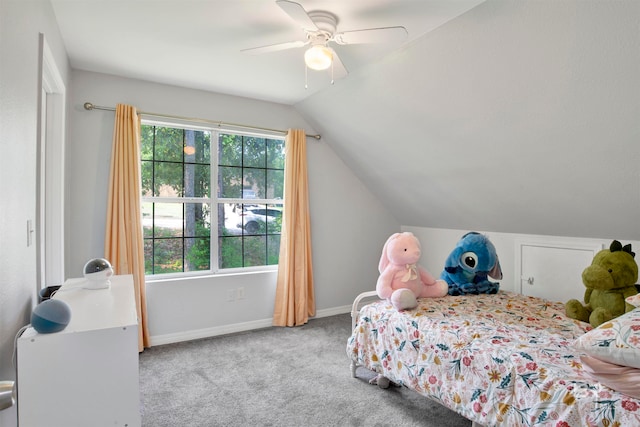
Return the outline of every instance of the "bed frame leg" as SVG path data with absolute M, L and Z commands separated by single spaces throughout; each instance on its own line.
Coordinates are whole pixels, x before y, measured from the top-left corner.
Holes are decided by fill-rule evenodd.
M 365 298 L 372 297 L 378 297 L 377 291 L 373 290 L 375 291 L 370 291 L 364 292 L 358 295 L 353 302 L 351 310 L 352 326 L 351 330 L 353 331 L 355 328 L 359 311 L 359 305 L 361 301 Z M 350 366 L 352 378 L 356 378 L 356 371 L 357 365 L 355 361 L 351 359 L 351 364 Z

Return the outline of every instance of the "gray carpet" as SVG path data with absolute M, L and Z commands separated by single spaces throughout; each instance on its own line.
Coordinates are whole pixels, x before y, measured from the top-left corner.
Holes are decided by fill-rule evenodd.
M 439 405 L 403 387 L 394 387 L 384 390 L 367 383 L 374 374 L 363 368 L 358 368 L 357 377 L 352 379 L 345 345 L 351 330 L 351 320 L 348 314 L 311 320 L 306 326 L 291 328 L 271 328 L 231 335 L 149 348 L 140 354 L 140 380 L 142 411 L 142 425 L 146 427 L 211 426 L 402 426 L 455 427 L 470 426 L 471 422 Z

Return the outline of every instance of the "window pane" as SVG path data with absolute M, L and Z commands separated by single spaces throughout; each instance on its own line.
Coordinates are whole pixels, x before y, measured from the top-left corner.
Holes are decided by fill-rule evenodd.
M 141 203 L 142 218 L 143 236 L 145 238 L 149 238 L 153 237 L 153 203 Z M 146 258 L 146 252 L 145 254 L 145 260 Z
M 242 198 L 242 187 L 241 183 L 242 173 L 242 169 L 237 167 L 231 167 L 219 166 L 218 170 L 219 178 L 218 182 L 220 186 L 218 190 L 218 197 L 225 198 Z
M 190 164 L 184 164 L 184 182 L 185 186 L 184 191 L 184 197 L 209 197 L 210 181 L 210 165 Z
M 266 214 L 267 234 L 278 234 L 281 232 L 282 220 L 282 205 L 269 205 Z
M 183 185 L 183 168 L 181 163 L 172 163 L 154 162 L 155 169 L 154 172 L 154 197 L 182 197 Z
M 210 205 L 205 203 L 185 203 L 184 206 L 185 212 L 184 217 L 185 237 L 209 237 L 211 224 L 210 219 Z
M 152 197 L 153 195 L 152 191 L 153 179 L 153 161 L 141 161 L 142 191 L 142 197 Z
M 242 222 L 241 215 L 242 206 L 234 203 L 226 203 L 224 204 L 219 204 L 220 215 L 219 220 L 219 235 L 223 236 L 230 235 L 238 235 L 242 234 Z
M 218 262 L 220 268 L 237 268 L 243 266 L 242 247 L 242 237 L 218 237 L 219 251 L 219 257 Z
M 244 257 L 244 267 L 267 265 L 266 260 L 266 236 L 248 236 L 244 238 L 244 249 L 243 253 Z
M 245 198 L 266 198 L 265 184 L 266 180 L 266 173 L 265 169 L 247 168 L 243 168 L 243 178 L 244 188 L 251 190 L 251 197 L 242 197 Z
M 272 170 L 270 169 L 266 171 L 266 179 L 267 185 L 266 194 L 266 198 L 273 199 L 283 199 L 284 179 L 284 170 Z
M 183 129 L 164 127 L 160 127 L 156 126 L 154 150 L 154 160 L 159 161 L 174 161 L 178 162 L 182 161 L 183 145 Z
M 264 138 L 248 137 L 244 137 L 243 159 L 242 163 L 244 167 L 251 167 L 264 168 L 266 164 L 266 142 Z
M 267 235 L 267 265 L 277 265 L 279 261 L 280 241 L 281 235 L 277 234 L 275 235 Z
M 195 142 L 196 148 L 195 161 L 199 163 L 210 164 L 211 162 L 211 132 L 207 131 L 195 131 Z
M 162 239 L 154 240 L 153 248 L 154 256 L 154 274 L 168 273 L 173 272 L 183 272 L 183 240 L 179 238 L 177 239 Z
M 211 133 L 208 131 L 185 130 L 184 133 L 183 149 L 185 162 L 190 162 L 210 164 L 210 154 L 211 156 L 210 147 Z
M 154 203 L 153 214 L 151 217 L 151 226 L 153 230 L 152 236 L 156 238 L 175 237 L 181 237 L 183 232 L 183 204 L 179 203 Z
M 193 238 L 185 238 L 185 246 L 186 260 L 185 271 L 205 271 L 210 269 L 210 237 Z
M 153 160 L 153 149 L 154 135 L 155 127 L 148 125 L 141 125 L 141 160 Z
M 284 151 L 284 141 L 282 140 L 267 139 L 266 141 L 267 157 L 266 162 L 267 160 L 266 166 L 267 168 L 276 169 L 284 169 L 285 152 Z
M 245 236 L 246 235 L 266 234 L 266 224 L 268 220 L 266 213 L 266 205 L 252 205 L 244 204 L 240 213 L 240 220 L 238 224 L 244 231 Z M 274 218 L 268 218 L 271 220 Z
M 231 166 L 242 166 L 242 137 L 238 135 L 221 134 L 219 138 L 218 155 L 220 165 Z
M 149 239 L 144 239 L 143 244 L 144 249 L 145 271 L 145 275 L 150 275 L 154 273 L 153 270 L 153 240 Z

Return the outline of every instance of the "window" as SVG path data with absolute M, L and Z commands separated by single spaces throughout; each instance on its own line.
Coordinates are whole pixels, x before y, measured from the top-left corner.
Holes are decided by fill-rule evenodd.
M 277 265 L 278 261 L 283 202 L 284 172 L 284 139 L 271 136 L 243 134 L 193 126 L 171 125 L 143 120 L 141 128 L 141 143 L 142 203 L 145 270 L 146 275 L 212 273 L 220 270 Z

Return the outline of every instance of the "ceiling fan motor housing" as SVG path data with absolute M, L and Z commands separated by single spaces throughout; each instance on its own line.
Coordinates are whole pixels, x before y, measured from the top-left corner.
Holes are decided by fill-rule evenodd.
M 330 40 L 336 31 L 338 21 L 336 16 L 326 11 L 312 11 L 308 13 L 309 17 L 315 24 L 318 29 L 318 32 L 308 32 L 308 37 L 313 43 L 315 39 L 323 38 L 325 43 Z

